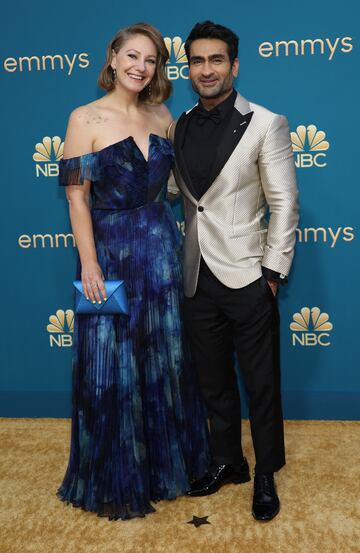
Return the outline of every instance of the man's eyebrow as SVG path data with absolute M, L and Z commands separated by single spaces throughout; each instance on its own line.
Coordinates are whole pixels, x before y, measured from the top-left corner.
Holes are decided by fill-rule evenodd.
M 225 54 L 220 53 L 216 53 L 214 54 L 210 54 L 212 55 L 208 56 L 208 59 L 211 60 L 215 58 L 220 58 L 225 59 Z M 195 56 L 190 56 L 190 61 L 197 60 L 205 60 L 205 58 L 204 56 L 194 55 Z

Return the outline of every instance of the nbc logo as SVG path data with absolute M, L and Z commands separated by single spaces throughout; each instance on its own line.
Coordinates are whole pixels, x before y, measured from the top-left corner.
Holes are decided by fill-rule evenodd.
M 59 347 L 68 347 L 72 346 L 72 334 L 74 330 L 74 312 L 70 309 L 65 310 L 59 309 L 56 314 L 49 316 L 49 323 L 46 328 L 49 334 L 49 339 L 50 347 L 56 346 Z
M 63 148 L 64 144 L 58 136 L 51 137 L 45 136 L 40 143 L 37 143 L 35 147 L 35 152 L 33 155 L 33 159 L 36 163 L 36 176 L 39 178 L 40 174 L 46 177 L 51 177 L 58 176 L 59 172 L 58 163 L 63 156 Z
M 327 165 L 325 160 L 326 156 L 324 152 L 328 150 L 330 146 L 328 141 L 325 140 L 326 136 L 325 132 L 318 130 L 315 125 L 309 125 L 306 127 L 303 125 L 299 125 L 296 130 L 296 132 L 291 132 L 292 148 L 295 155 L 295 163 L 296 167 L 307 168 L 315 166 L 321 168 Z
M 180 78 L 185 79 L 189 78 L 189 73 L 188 62 L 183 43 L 181 37 L 177 36 L 172 38 L 166 37 L 164 39 L 165 44 L 169 53 L 169 59 L 166 66 L 166 71 L 167 75 L 170 80 L 175 80 Z
M 329 332 L 333 329 L 333 325 L 329 320 L 329 316 L 326 312 L 321 313 L 319 307 L 314 307 L 310 309 L 309 307 L 303 307 L 300 312 L 293 315 L 293 320 L 290 325 L 290 329 L 293 331 L 292 336 L 292 345 L 295 346 L 298 344 L 302 346 L 329 346 L 330 344 L 329 338 L 330 336 Z
M 176 222 L 178 229 L 183 236 L 185 236 L 185 221 L 183 220 L 179 221 L 178 219 Z

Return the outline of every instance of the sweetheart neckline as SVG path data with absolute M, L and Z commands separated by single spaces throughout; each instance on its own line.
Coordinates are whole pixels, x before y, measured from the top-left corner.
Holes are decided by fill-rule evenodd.
M 92 155 L 98 154 L 109 148 L 119 145 L 121 143 L 131 140 L 138 150 L 142 156 L 145 162 L 148 163 L 149 159 L 150 150 L 151 144 L 151 137 L 154 136 L 163 140 L 171 143 L 171 140 L 155 133 L 149 133 L 148 140 L 148 146 L 147 151 L 148 155 L 146 159 L 142 151 L 132 135 L 113 143 L 106 146 L 105 147 L 95 151 L 86 153 L 78 156 L 74 156 L 69 158 L 62 158 L 63 161 L 66 161 Z

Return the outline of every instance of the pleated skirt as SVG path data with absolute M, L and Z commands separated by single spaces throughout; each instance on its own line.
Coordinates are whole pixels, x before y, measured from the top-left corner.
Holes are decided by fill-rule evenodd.
M 124 279 L 129 303 L 129 316 L 118 315 L 98 316 L 79 315 L 75 317 L 73 371 L 72 430 L 69 462 L 63 482 L 58 491 L 61 499 L 83 509 L 114 519 L 126 519 L 154 512 L 154 502 L 164 499 L 173 499 L 185 493 L 191 481 L 203 475 L 209 465 L 208 436 L 203 405 L 201 401 L 182 323 L 182 304 L 181 239 L 168 202 L 154 202 L 137 209 L 122 211 L 94 210 L 92 216 L 98 260 L 106 279 Z

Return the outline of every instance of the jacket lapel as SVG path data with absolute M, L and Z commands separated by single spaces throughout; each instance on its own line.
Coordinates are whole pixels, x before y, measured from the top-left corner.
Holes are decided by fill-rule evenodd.
M 246 131 L 251 120 L 253 113 L 250 109 L 249 103 L 245 99 L 238 94 L 235 102 L 234 107 L 227 125 L 222 139 L 218 147 L 215 160 L 209 177 L 210 186 L 219 174 L 235 149 Z
M 192 185 L 192 183 L 186 164 L 183 153 L 183 146 L 188 124 L 190 119 L 189 114 L 191 110 L 183 113 L 178 120 L 176 124 L 174 138 L 174 147 L 177 167 L 185 184 L 192 196 L 196 197 L 196 193 Z
M 205 194 L 209 191 L 214 181 L 221 171 L 240 141 L 249 125 L 253 114 L 248 101 L 238 93 L 235 101 L 233 110 L 225 130 L 224 135 L 218 148 L 209 179 L 210 185 Z M 188 124 L 190 119 L 189 115 L 192 110 L 189 110 L 181 115 L 176 124 L 174 138 L 174 147 L 177 166 L 186 187 L 195 200 L 199 200 L 192 183 L 186 164 L 183 153 L 183 146 Z

